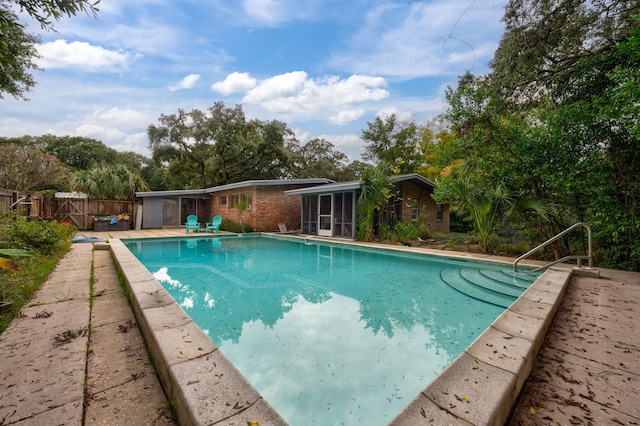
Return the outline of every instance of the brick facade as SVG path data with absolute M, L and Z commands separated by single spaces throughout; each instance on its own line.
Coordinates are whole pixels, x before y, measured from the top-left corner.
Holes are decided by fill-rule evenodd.
M 410 182 L 401 182 L 399 194 L 402 199 L 401 216 L 401 221 L 406 222 L 411 222 L 412 210 L 412 200 L 418 200 L 418 217 L 426 214 L 426 224 L 431 230 L 448 232 L 450 224 L 449 205 L 442 205 L 441 209 L 441 219 L 438 218 L 438 206 L 431 196 L 433 192 L 422 188 Z
M 230 202 L 232 196 L 240 194 L 251 194 L 253 205 L 251 211 L 247 210 L 243 214 L 244 222 L 255 231 L 262 232 L 278 232 L 278 223 L 285 223 L 288 230 L 299 230 L 301 225 L 300 196 L 285 196 L 283 192 L 288 190 L 302 188 L 309 185 L 274 185 L 272 186 L 254 186 L 222 191 L 213 193 L 212 216 L 219 215 L 223 218 L 238 223 L 240 222 L 238 214 Z M 226 205 L 220 205 L 222 197 L 226 197 Z

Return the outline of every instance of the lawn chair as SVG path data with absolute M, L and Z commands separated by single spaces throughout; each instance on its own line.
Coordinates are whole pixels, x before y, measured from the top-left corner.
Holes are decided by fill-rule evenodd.
M 189 229 L 194 229 L 198 232 L 200 232 L 200 227 L 201 223 L 199 221 L 197 216 L 193 215 L 189 215 L 187 218 L 187 222 L 185 224 L 186 228 L 186 232 L 188 235 Z
M 205 224 L 205 232 L 209 232 L 209 230 L 215 231 L 215 233 L 219 233 L 219 229 L 222 222 L 222 217 L 218 215 L 217 215 L 213 217 L 211 222 Z

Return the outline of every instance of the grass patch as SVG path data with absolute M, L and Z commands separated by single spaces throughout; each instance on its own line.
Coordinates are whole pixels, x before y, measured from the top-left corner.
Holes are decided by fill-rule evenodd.
M 12 302 L 12 305 L 3 309 L 0 313 L 0 334 L 6 329 L 11 321 L 18 316 L 21 309 L 32 295 L 46 279 L 53 270 L 60 259 L 64 256 L 71 246 L 71 242 L 60 242 L 52 253 L 45 255 L 38 255 L 33 257 L 17 258 L 15 260 L 19 269 L 15 271 L 0 269 L 0 302 Z

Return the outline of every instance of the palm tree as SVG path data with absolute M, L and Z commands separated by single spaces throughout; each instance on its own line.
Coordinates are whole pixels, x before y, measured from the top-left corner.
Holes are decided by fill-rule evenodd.
M 357 201 L 358 217 L 358 227 L 364 241 L 369 241 L 373 240 L 375 225 L 374 221 L 375 217 L 375 212 L 383 207 L 391 195 L 391 189 L 393 185 L 390 179 L 392 168 L 389 164 L 382 162 L 378 166 L 367 169 L 362 176 L 362 183 L 361 192 Z
M 245 233 L 244 219 L 243 215 L 244 213 L 248 208 L 248 207 L 247 203 L 241 201 L 236 204 L 235 209 L 238 214 L 240 223 L 241 231 L 241 233 Z
M 483 191 L 471 183 L 470 179 L 467 175 L 454 177 L 449 183 L 447 189 L 452 199 L 450 203 L 454 206 L 459 208 L 472 219 L 474 228 L 483 251 L 487 252 L 490 237 L 496 230 L 502 219 L 526 211 L 533 211 L 543 220 L 547 221 L 548 210 L 547 206 L 538 201 L 524 197 L 515 199 L 509 190 L 502 183 L 498 183 L 488 190 Z
M 148 191 L 149 187 L 139 175 L 132 173 L 124 164 L 107 164 L 103 163 L 90 169 L 77 171 L 73 176 L 71 186 L 75 191 L 86 193 L 90 198 L 99 199 L 132 200 L 136 191 Z

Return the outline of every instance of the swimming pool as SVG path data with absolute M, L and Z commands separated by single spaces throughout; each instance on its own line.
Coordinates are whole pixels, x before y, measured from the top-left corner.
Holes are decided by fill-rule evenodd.
M 398 253 L 390 254 L 380 250 L 361 250 L 340 245 L 248 236 L 233 238 L 201 238 L 123 241 L 174 298 L 276 410 L 292 425 L 309 423 L 326 424 L 386 424 L 497 317 L 504 309 L 466 297 L 448 286 L 440 278 L 440 269 L 456 267 L 499 268 L 492 265 Z

